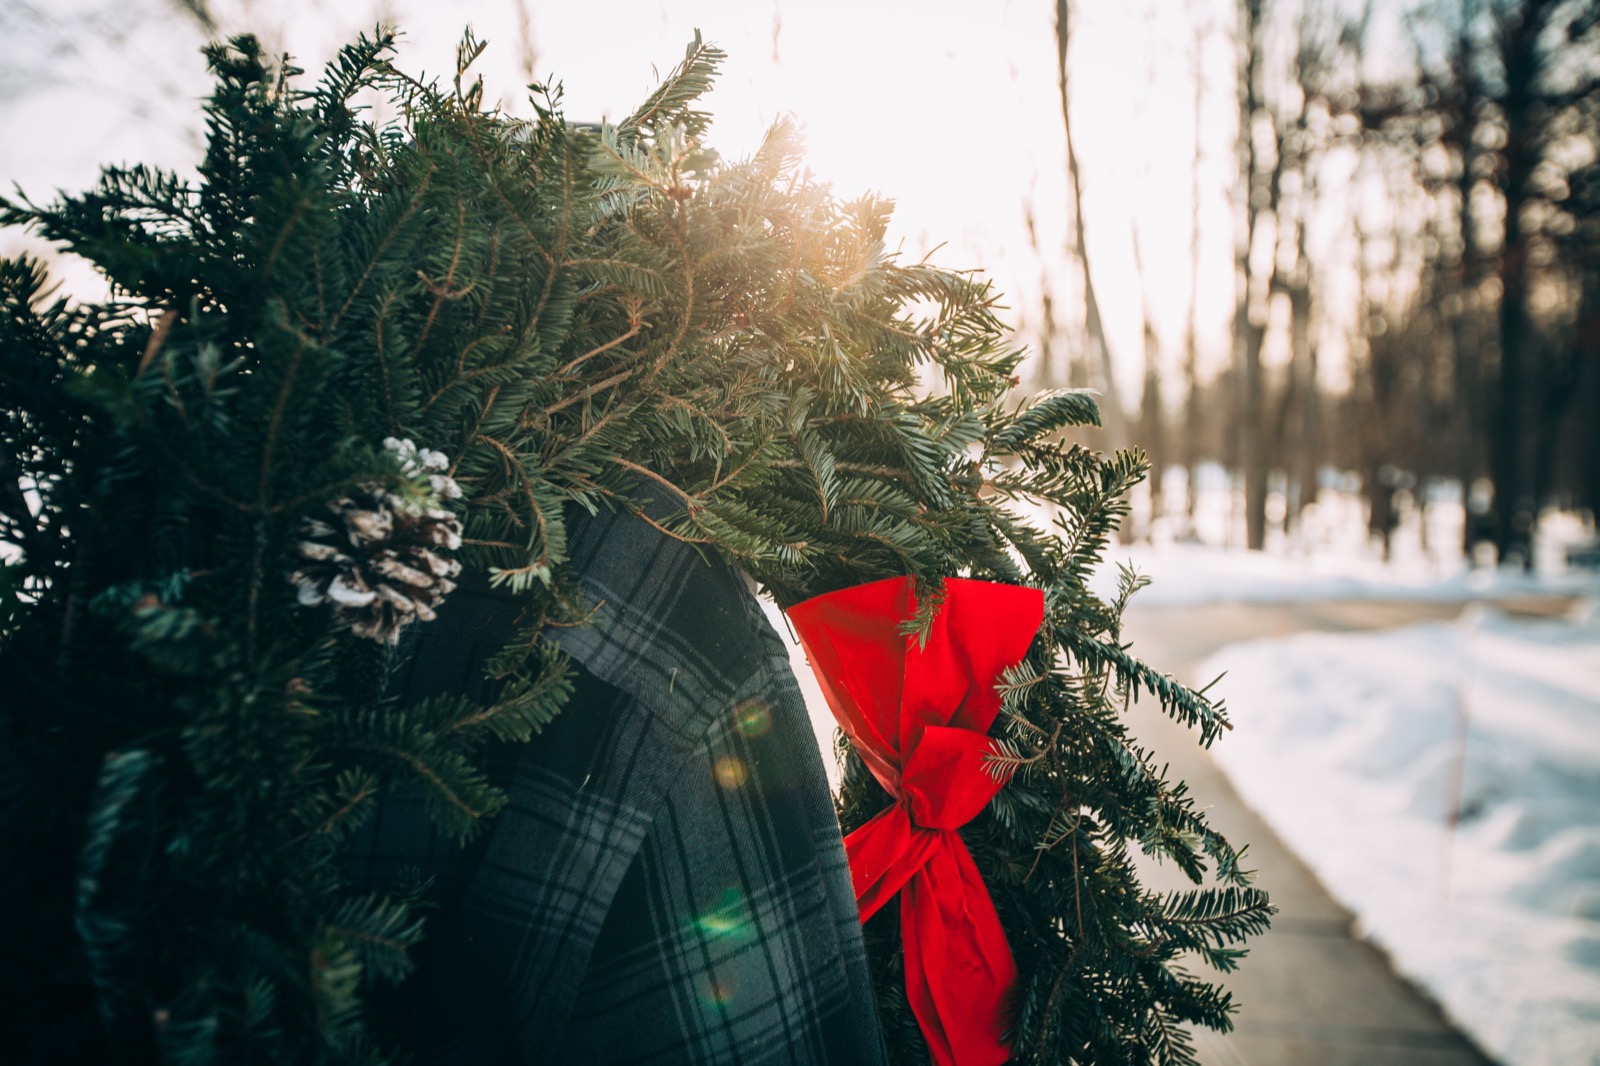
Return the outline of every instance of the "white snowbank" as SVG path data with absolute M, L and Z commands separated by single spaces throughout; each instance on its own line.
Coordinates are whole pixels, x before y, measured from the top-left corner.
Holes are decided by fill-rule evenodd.
M 1175 466 L 1167 471 L 1166 510 L 1153 517 L 1147 484 L 1134 490 L 1129 528 L 1137 534 L 1139 544 L 1111 546 L 1095 578 L 1094 588 L 1103 595 L 1116 591 L 1117 563 L 1130 563 L 1153 583 L 1135 601 L 1141 606 L 1210 604 L 1223 602 L 1278 603 L 1329 600 L 1423 600 L 1457 602 L 1543 594 L 1600 593 L 1600 572 L 1569 569 L 1568 550 L 1595 542 L 1593 522 L 1571 512 L 1547 510 L 1540 516 L 1532 547 L 1535 575 L 1517 569 L 1495 570 L 1489 546 L 1481 544 L 1475 566 L 1460 554 L 1467 511 L 1459 484 L 1438 484 L 1429 489 L 1426 509 L 1408 492 L 1401 498 L 1386 560 L 1381 543 L 1367 529 L 1365 501 L 1354 476 L 1326 471 L 1318 500 L 1303 511 L 1291 534 L 1282 529 L 1282 494 L 1269 494 L 1265 552 L 1245 552 L 1242 494 L 1238 483 L 1218 466 L 1202 466 L 1197 503 L 1192 516 L 1182 512 L 1184 469 Z M 1033 520 L 1048 526 L 1055 510 L 1044 505 L 1033 511 Z
M 1129 564 L 1153 582 L 1135 598 L 1139 606 L 1175 606 L 1225 602 L 1276 603 L 1328 600 L 1422 600 L 1464 602 L 1488 598 L 1600 591 L 1600 575 L 1579 571 L 1525 573 L 1516 570 L 1470 569 L 1464 564 L 1440 566 L 1421 559 L 1387 563 L 1363 554 L 1281 552 L 1263 553 L 1175 543 L 1153 548 L 1141 545 L 1111 548 L 1106 559 Z M 1115 590 L 1116 569 L 1107 566 L 1096 573 L 1095 589 L 1103 595 Z
M 1567 619 L 1520 621 L 1482 607 L 1470 607 L 1459 622 L 1360 635 L 1304 635 L 1231 647 L 1201 666 L 1199 677 L 1229 671 L 1219 686 L 1238 727 L 1212 750 L 1242 795 L 1358 917 L 1362 930 L 1391 955 L 1397 969 L 1429 990 L 1462 1028 L 1507 1066 L 1600 1065 L 1600 613 L 1592 599 Z

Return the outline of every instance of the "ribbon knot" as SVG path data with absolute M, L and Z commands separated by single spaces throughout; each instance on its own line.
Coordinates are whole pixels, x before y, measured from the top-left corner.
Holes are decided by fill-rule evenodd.
M 993 750 L 990 738 L 984 733 L 959 728 L 928 726 L 924 730 L 920 741 L 906 762 L 900 779 L 903 797 L 915 828 L 955 830 L 969 822 L 986 807 L 1001 786 L 1001 781 L 985 767 L 984 757 Z
M 897 801 L 844 839 L 863 922 L 899 893 L 908 999 L 938 1066 L 1002 1063 L 1009 1057 L 1001 1038 L 1003 998 L 1017 974 L 993 901 L 958 830 L 985 808 L 1002 784 L 984 765 L 991 747 L 987 732 L 999 710 L 998 682 L 1004 669 L 1022 660 L 1044 616 L 1041 590 L 963 579 L 947 579 L 944 598 L 922 647 L 898 629 L 917 607 L 911 578 L 893 578 L 818 596 L 788 611 L 834 716 L 869 770 Z

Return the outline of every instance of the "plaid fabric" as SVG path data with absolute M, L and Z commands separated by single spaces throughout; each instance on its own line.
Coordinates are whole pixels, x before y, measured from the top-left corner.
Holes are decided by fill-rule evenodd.
M 408 867 L 433 878 L 433 912 L 416 973 L 379 1005 L 383 1020 L 427 1063 L 877 1063 L 885 1060 L 849 874 L 821 762 L 784 649 L 743 580 L 720 560 L 707 560 L 630 515 L 572 513 L 571 558 L 588 598 L 603 605 L 596 624 L 551 634 L 583 668 L 571 703 L 534 744 L 504 746 L 491 754 L 489 772 L 509 791 L 510 802 L 476 843 L 459 850 L 433 832 L 416 792 L 395 796 L 353 844 L 356 887 L 383 887 Z M 397 680 L 404 702 L 451 690 L 484 694 L 483 659 L 510 638 L 518 605 L 505 593 L 463 586 L 412 642 Z

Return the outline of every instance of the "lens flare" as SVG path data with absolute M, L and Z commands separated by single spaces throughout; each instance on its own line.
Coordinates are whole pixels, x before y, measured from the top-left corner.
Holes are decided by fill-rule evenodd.
M 749 699 L 737 705 L 734 710 L 736 728 L 746 738 L 755 738 L 766 734 L 771 728 L 772 719 L 770 707 L 766 702 L 759 699 Z
M 743 760 L 729 755 L 716 761 L 713 768 L 714 775 L 718 784 L 725 789 L 735 789 L 743 786 L 749 778 L 749 769 Z
M 734 938 L 746 941 L 753 936 L 752 923 L 742 895 L 738 889 L 729 887 L 723 894 L 717 906 L 695 918 L 693 924 L 703 934 L 713 939 Z
M 713 979 L 706 988 L 702 998 L 708 1006 L 725 1007 L 731 1003 L 737 993 L 737 987 L 733 982 L 723 979 Z

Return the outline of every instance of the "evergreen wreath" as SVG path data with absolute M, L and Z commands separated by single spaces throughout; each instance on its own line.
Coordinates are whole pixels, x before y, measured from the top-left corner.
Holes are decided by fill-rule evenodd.
M 1123 605 L 1142 582 L 1129 571 L 1109 603 L 1086 588 L 1145 461 L 1061 442 L 1059 429 L 1099 422 L 1094 398 L 1071 390 L 1008 403 L 1020 357 L 993 313 L 996 296 L 977 275 L 900 262 L 883 244 L 890 204 L 870 197 L 843 202 L 801 170 L 794 131 L 780 122 L 748 160 L 724 162 L 702 143 L 710 118 L 696 107 L 723 55 L 700 40 L 632 117 L 594 131 L 562 120 L 559 88 L 535 87 L 531 122 L 487 109 L 468 69 L 484 45 L 465 38 L 452 85 L 419 82 L 391 66 L 392 35 L 381 32 L 344 49 L 313 89 L 248 36 L 207 49 L 216 80 L 198 183 L 147 167 L 106 168 L 97 188 L 46 207 L 0 200 L 0 223 L 27 226 L 98 267 L 113 295 L 95 304 L 54 299 L 36 260 L 0 261 L 0 846 L 6 856 L 0 911 L 14 917 L 0 1001 L 20 1030 L 0 1037 L 25 1062 L 156 1056 L 170 1062 L 393 1062 L 396 1051 L 363 1022 L 363 988 L 404 977 L 427 918 L 416 885 L 352 899 L 342 888 L 341 845 L 388 788 L 422 781 L 440 828 L 465 842 L 505 800 L 478 770 L 473 753 L 489 738 L 534 742 L 570 692 L 569 666 L 540 631 L 587 616 L 564 570 L 564 506 L 620 507 L 738 563 L 782 605 L 885 576 L 910 575 L 930 589 L 955 574 L 1037 586 L 1047 597 L 1042 639 L 1006 682 L 994 767 L 1013 780 L 964 832 L 1008 932 L 1020 973 L 1010 1029 L 1020 1063 L 1194 1062 L 1184 1022 L 1229 1029 L 1230 995 L 1183 969 L 1187 957 L 1228 972 L 1272 911 L 1228 844 L 1125 731 L 1124 703 L 1147 694 L 1209 744 L 1227 724 L 1220 707 L 1130 656 L 1118 632 Z M 445 697 L 402 711 L 382 700 L 394 633 L 430 612 L 464 566 L 526 594 L 530 622 L 487 668 L 504 683 L 491 706 Z M 874 918 L 865 931 L 893 1059 L 926 1061 L 904 998 L 895 922 Z M 887 796 L 845 751 L 840 821 L 848 833 L 882 808 Z M 1129 858 L 1134 846 L 1201 879 L 1209 864 L 1217 884 L 1177 894 L 1147 891 Z M 378 123 L 354 101 L 376 92 L 399 117 Z M 675 505 L 670 520 L 644 514 L 650 496 Z

